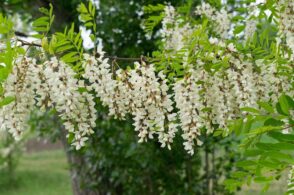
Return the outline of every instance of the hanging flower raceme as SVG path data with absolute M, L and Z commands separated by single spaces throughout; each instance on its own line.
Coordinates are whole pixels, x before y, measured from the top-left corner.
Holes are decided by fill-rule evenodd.
M 112 66 L 108 63 L 109 59 L 105 58 L 103 58 L 103 54 L 102 53 L 99 59 L 97 59 L 93 56 L 86 54 L 85 53 L 84 57 L 85 61 L 84 61 L 83 65 L 85 72 L 82 76 L 89 81 L 91 85 L 87 88 L 89 89 L 93 89 L 94 90 L 104 106 L 108 106 L 110 112 L 113 116 L 116 112 L 116 107 L 114 99 L 117 82 L 115 81 L 113 77 Z
M 15 65 L 12 72 L 7 79 L 4 84 L 4 90 L 5 88 L 4 96 L 14 98 L 13 102 L 1 108 L 0 113 L 0 119 L 1 129 L 8 130 L 17 140 L 21 138 L 22 132 L 28 128 L 27 123 L 30 113 L 34 105 L 35 101 L 34 99 L 35 95 L 35 86 L 31 83 L 35 83 L 36 71 L 39 67 L 33 59 L 25 57 L 21 57 L 16 60 Z
M 44 64 L 45 67 L 44 72 L 45 83 L 47 83 L 49 91 L 46 93 L 50 95 L 50 100 L 54 105 L 56 109 L 60 114 L 59 115 L 64 122 L 64 127 L 68 132 L 73 134 L 73 146 L 74 144 L 78 150 L 85 145 L 85 141 L 88 139 L 87 136 L 93 133 L 93 129 L 95 126 L 96 115 L 95 104 L 93 100 L 93 96 L 86 92 L 79 92 L 79 88 L 85 88 L 84 83 L 75 78 L 75 74 L 73 70 L 68 66 L 62 62 L 56 61 L 58 60 L 54 58 Z
M 135 68 L 131 70 L 123 70 L 119 68 L 118 70 L 114 71 L 114 64 L 110 65 L 107 58 L 103 59 L 103 54 L 100 54 L 101 58 L 97 59 L 86 55 L 84 64 L 85 72 L 83 76 L 90 82 L 89 89 L 93 89 L 101 100 L 103 105 L 107 106 L 109 109 L 109 114 L 121 119 L 125 119 L 126 114 L 130 114 L 133 116 L 135 131 L 138 131 L 139 138 L 139 142 L 147 141 L 148 138 L 153 138 L 153 134 L 158 134 L 159 140 L 163 148 L 167 145 L 170 149 L 170 146 L 177 130 L 176 115 L 172 113 L 173 108 L 170 94 L 168 94 L 168 90 L 167 81 L 162 73 L 160 73 L 158 78 L 156 75 L 154 65 L 148 65 L 143 62 L 141 64 L 137 62 L 135 64 Z
M 292 51 L 292 53 L 294 53 L 294 19 L 293 15 L 294 11 L 294 1 L 290 0 L 279 0 L 277 3 L 280 10 L 280 16 L 279 20 L 280 27 L 279 25 L 280 35 L 281 37 L 286 39 L 286 42 L 288 46 Z M 292 58 L 293 60 L 294 58 L 294 54 L 293 54 Z
M 176 107 L 179 109 L 178 114 L 181 122 L 180 126 L 183 132 L 182 136 L 184 140 L 185 151 L 186 150 L 192 155 L 194 152 L 194 147 L 195 143 L 200 146 L 202 143 L 199 138 L 201 134 L 201 129 L 203 126 L 203 121 L 200 116 L 200 112 L 202 112 L 203 107 L 200 95 L 201 85 L 197 84 L 197 80 L 195 77 L 194 72 L 193 72 L 185 76 L 185 78 L 176 82 L 174 87 Z
M 184 38 L 189 36 L 192 32 L 192 29 L 189 23 L 184 23 L 183 19 L 180 18 L 176 12 L 174 7 L 169 5 L 170 6 L 166 6 L 164 11 L 165 15 L 165 16 L 162 22 L 162 27 L 160 31 L 162 39 L 165 44 L 165 49 L 171 51 L 175 52 L 183 48 L 184 46 Z
M 231 22 L 230 17 L 231 19 L 231 15 L 227 13 L 227 11 L 223 8 L 220 10 L 219 11 L 212 7 L 207 3 L 202 3 L 201 5 L 196 7 L 195 15 L 204 15 L 214 23 L 214 32 L 215 32 L 221 36 L 221 38 L 226 38 L 228 37 L 228 33 L 230 29 Z
M 160 72 L 157 78 L 155 73 L 155 69 L 153 65 L 148 65 L 143 62 L 141 63 L 135 63 L 135 68 L 130 71 L 130 78 L 129 80 L 132 86 L 132 94 L 133 102 L 131 110 L 134 117 L 134 121 L 135 130 L 139 132 L 140 142 L 146 141 L 148 137 L 152 138 L 155 133 L 159 135 L 159 140 L 163 147 L 168 146 L 169 148 L 175 134 L 177 126 L 174 121 L 175 121 L 175 114 L 172 114 L 173 108 L 173 103 L 171 100 L 171 96 L 168 92 L 169 88 L 165 76 Z M 167 126 L 167 132 L 165 132 L 165 126 Z
M 290 96 L 294 96 L 293 85 L 294 81 L 293 77 L 286 76 L 293 71 L 293 68 L 289 62 L 289 64 L 285 64 L 282 66 L 277 64 L 279 63 L 275 62 L 267 62 L 264 60 L 257 60 L 256 63 L 257 67 L 260 69 L 260 73 L 256 75 L 255 83 L 257 90 L 259 98 L 263 101 L 268 101 L 277 102 L 279 97 L 279 95 L 282 91 Z
M 249 19 L 248 21 L 247 19 L 245 26 L 244 37 L 246 41 L 252 38 L 256 30 L 257 22 L 255 19 Z
M 11 103 L 3 107 L 0 111 L 1 129 L 8 129 L 17 140 L 21 137 L 22 132 L 28 128 L 27 121 L 33 108 L 36 106 L 43 110 L 54 107 L 58 112 L 64 123 L 64 127 L 69 133 L 73 135 L 73 144 L 78 150 L 84 145 L 88 135 L 92 133 L 95 126 L 96 114 L 95 106 L 92 95 L 86 92 L 80 93 L 78 88 L 85 88 L 83 82 L 77 80 L 73 71 L 70 67 L 54 58 L 40 65 L 30 58 L 24 57 L 16 60 L 13 71 L 12 71 L 4 85 L 5 89 L 4 96 L 14 97 L 15 100 Z

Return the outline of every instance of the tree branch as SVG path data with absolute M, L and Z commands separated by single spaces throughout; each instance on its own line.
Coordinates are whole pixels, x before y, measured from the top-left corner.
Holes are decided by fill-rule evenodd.
M 23 45 L 21 46 L 29 46 L 42 47 L 41 44 L 36 44 L 38 43 L 29 42 L 21 39 L 17 39 L 15 40 L 19 42 Z
M 22 32 L 16 31 L 13 33 L 17 36 L 22 37 L 28 37 L 30 36 Z
M 105 56 L 103 57 L 108 58 L 114 61 L 142 61 L 146 62 L 148 61 L 147 57 L 143 56 L 142 56 L 139 58 L 129 58 L 125 57 L 109 56 Z M 21 46 L 27 46 L 42 47 L 41 44 L 36 44 L 38 43 L 29 42 L 21 39 L 17 39 L 15 40 L 21 43 Z M 19 33 L 18 37 L 19 36 L 28 37 L 27 35 L 23 33 Z M 98 57 L 99 57 L 99 55 L 95 56 Z M 16 32 L 15 34 L 17 35 Z
M 139 58 L 130 58 L 124 57 L 110 56 L 105 56 L 103 57 L 108 58 L 114 61 L 118 60 L 119 61 L 143 61 L 147 62 L 148 61 L 147 58 L 148 57 L 142 56 Z

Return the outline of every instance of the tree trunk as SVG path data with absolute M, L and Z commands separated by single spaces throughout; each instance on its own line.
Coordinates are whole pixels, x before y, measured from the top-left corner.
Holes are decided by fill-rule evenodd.
M 61 131 L 60 138 L 64 147 L 68 162 L 70 166 L 70 173 L 72 186 L 72 190 L 74 195 L 98 195 L 102 194 L 97 191 L 95 191 L 87 189 L 83 189 L 81 186 L 81 173 L 78 168 L 83 166 L 83 159 L 82 155 L 80 155 L 71 150 L 66 137 L 67 133 L 65 129 L 61 127 Z
M 210 165 L 209 154 L 209 150 L 208 146 L 206 146 L 205 151 L 205 165 L 206 163 L 205 167 L 206 183 L 206 195 L 212 195 L 212 191 L 211 178 L 211 173 L 210 169 L 211 169 Z

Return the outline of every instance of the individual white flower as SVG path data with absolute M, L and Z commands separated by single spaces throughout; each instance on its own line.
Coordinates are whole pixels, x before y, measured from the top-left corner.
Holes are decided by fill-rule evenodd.
M 237 51 L 233 43 L 229 43 L 227 47 L 231 52 L 236 52 Z
M 210 37 L 209 40 L 210 44 L 214 44 L 213 45 L 218 43 L 220 41 L 216 38 Z

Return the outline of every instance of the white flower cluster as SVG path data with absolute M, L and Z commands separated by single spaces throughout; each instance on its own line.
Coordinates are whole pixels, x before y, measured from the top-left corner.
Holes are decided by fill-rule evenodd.
M 230 67 L 218 72 L 213 75 L 209 75 L 207 80 L 203 80 L 205 84 L 206 82 L 207 88 L 205 95 L 208 107 L 211 108 L 211 118 L 213 124 L 217 124 L 222 128 L 227 129 L 228 125 L 228 121 L 240 116 L 240 108 L 247 107 L 257 107 L 257 101 L 269 101 L 276 102 L 280 93 L 284 92 L 290 95 L 294 95 L 292 84 L 294 82 L 293 78 L 287 77 L 285 73 L 278 70 L 276 62 L 267 63 L 265 60 L 259 60 L 254 63 L 249 59 L 247 59 L 241 55 L 237 58 L 230 55 Z M 283 66 L 285 71 L 291 72 L 291 65 L 289 64 Z
M 153 65 L 148 65 L 143 62 L 141 64 L 137 62 L 135 64 L 135 68 L 129 71 L 120 69 L 114 72 L 111 65 L 107 63 L 108 59 L 100 58 L 96 60 L 94 57 L 86 56 L 86 60 L 84 64 L 85 72 L 83 76 L 90 81 L 89 89 L 93 89 L 101 99 L 102 104 L 109 107 L 109 114 L 122 119 L 129 113 L 133 116 L 135 131 L 139 131 L 139 142 L 147 141 L 148 138 L 153 138 L 154 133 L 158 135 L 159 141 L 163 147 L 167 146 L 169 149 L 177 130 L 176 115 L 170 112 L 173 110 L 171 96 L 168 92 L 169 88 L 165 76 L 161 73 L 159 73 L 157 78 Z
M 123 70 L 119 68 L 115 71 L 113 66 L 108 63 L 109 59 L 103 57 L 103 52 L 98 60 L 87 55 L 84 64 L 85 72 L 84 76 L 90 83 L 89 89 L 93 89 L 104 105 L 109 107 L 109 114 L 119 118 L 124 119 L 129 112 L 133 117 L 135 129 L 139 134 L 139 143 L 147 140 L 157 134 L 162 147 L 168 146 L 169 149 L 179 126 L 182 131 L 182 136 L 184 140 L 184 147 L 190 154 L 194 154 L 194 146 L 202 144 L 200 137 L 202 131 L 208 133 L 213 132 L 215 126 L 228 130 L 228 121 L 240 116 L 240 108 L 245 107 L 257 107 L 257 101 L 275 101 L 279 93 L 283 91 L 289 94 L 293 93 L 289 78 L 279 74 L 276 63 L 267 64 L 265 61 L 260 60 L 253 63 L 248 56 L 238 55 L 237 51 L 233 44 L 225 45 L 222 41 L 212 41 L 216 44 L 220 44 L 228 52 L 220 58 L 228 58 L 230 67 L 224 68 L 212 74 L 205 71 L 205 62 L 197 61 L 197 66 L 190 64 L 187 60 L 187 56 L 184 56 L 183 63 L 188 70 L 184 77 L 175 82 L 172 89 L 168 87 L 166 77 L 161 71 L 157 74 L 153 65 L 146 64 L 144 61 L 140 63 L 136 62 L 134 68 L 129 70 Z M 285 65 L 285 69 L 291 69 Z
M 0 112 L 1 129 L 8 129 L 16 139 L 20 138 L 23 132 L 27 127 L 27 121 L 30 113 L 36 104 L 41 110 L 54 106 L 64 123 L 65 128 L 68 132 L 73 134 L 73 144 L 78 150 L 84 145 L 88 135 L 92 133 L 95 126 L 96 114 L 95 105 L 93 100 L 93 96 L 86 92 L 80 93 L 78 88 L 82 87 L 85 88 L 84 84 L 76 79 L 73 70 L 65 64 L 54 58 L 41 65 L 36 64 L 35 60 L 25 57 L 17 60 L 14 66 L 14 70 L 9 76 L 4 85 L 5 91 L 4 95 L 14 97 L 15 101 L 3 107 Z
M 218 33 L 221 37 L 222 38 L 227 38 L 229 30 L 230 30 L 231 22 L 230 20 L 231 16 L 231 15 L 227 13 L 227 11 L 223 8 L 219 11 L 215 9 L 216 8 L 210 6 L 210 4 L 203 2 L 201 5 L 196 7 L 196 12 L 195 10 L 196 15 L 204 15 L 214 23 L 215 23 L 215 27 L 214 32 Z
M 189 52 L 184 52 L 182 64 L 185 70 L 184 78 L 177 80 L 170 90 L 163 72 L 156 73 L 154 66 L 143 63 L 135 63 L 134 69 L 128 70 L 117 69 L 108 63 L 109 59 L 103 59 L 103 51 L 98 59 L 88 56 L 85 62 L 85 78 L 89 80 L 91 84 L 90 88 L 94 89 L 104 105 L 109 106 L 110 114 L 123 119 L 129 112 L 133 117 L 135 130 L 139 132 L 139 141 L 143 142 L 157 134 L 162 145 L 170 147 L 178 127 L 182 130 L 181 133 L 184 140 L 184 146 L 188 153 L 193 154 L 195 145 L 201 145 L 201 132 L 210 133 L 216 128 L 228 129 L 229 121 L 237 118 L 242 114 L 239 108 L 248 107 L 257 107 L 257 101 L 276 101 L 281 91 L 294 96 L 292 87 L 293 79 L 286 76 L 280 71 L 292 71 L 291 64 L 286 64 L 280 69 L 281 65 L 274 61 L 258 60 L 254 62 L 249 54 L 245 56 L 239 53 L 233 43 L 226 45 L 225 41 L 210 37 L 209 41 L 212 46 L 220 48 L 217 55 L 213 52 L 205 54 L 211 59 L 211 63 L 216 64 L 223 60 L 228 58 L 228 67 L 224 67 L 213 73 L 206 70 L 207 64 L 199 59 L 195 61 L 189 60 Z M 168 49 L 175 51 L 182 50 L 189 42 L 190 33 L 182 34 L 180 39 L 172 39 L 173 32 L 177 28 L 177 15 L 173 7 L 166 6 L 166 17 L 163 21 L 163 28 L 162 32 L 165 37 L 164 42 Z M 196 46 L 195 53 L 199 51 L 202 47 Z
M 180 126 L 183 132 L 182 136 L 184 140 L 184 145 L 185 149 L 192 155 L 194 154 L 194 149 L 195 141 L 199 145 L 203 144 L 198 137 L 201 135 L 201 129 L 203 126 L 203 120 L 200 116 L 200 112 L 202 112 L 203 106 L 200 95 L 201 91 L 201 85 L 197 84 L 197 80 L 192 72 L 191 75 L 188 75 L 183 79 L 176 82 L 174 88 L 176 106 L 179 110 L 178 113 L 180 120 Z
M 162 28 L 160 32 L 162 37 L 163 37 L 163 41 L 165 44 L 165 49 L 175 51 L 177 51 L 183 48 L 183 46 L 184 38 L 189 36 L 192 32 L 192 28 L 191 27 L 188 23 L 184 23 L 183 19 L 179 18 L 177 12 L 176 14 L 175 9 L 174 7 L 169 5 L 165 7 L 165 16 L 162 22 Z
M 248 40 L 251 39 L 254 34 L 256 30 L 257 21 L 254 19 L 250 19 L 246 21 L 245 25 L 244 36 L 246 42 Z
M 170 146 L 176 130 L 176 126 L 172 124 L 175 119 L 175 115 L 169 114 L 173 109 L 172 105 L 171 96 L 167 92 L 169 88 L 167 85 L 165 77 L 160 71 L 158 78 L 155 74 L 155 69 L 153 65 L 146 65 L 143 61 L 142 64 L 135 63 L 135 68 L 130 71 L 130 76 L 129 80 L 131 84 L 133 89 L 132 94 L 132 98 L 134 103 L 131 108 L 135 123 L 134 124 L 136 131 L 139 131 L 140 142 L 141 142 L 147 139 L 147 134 L 150 138 L 155 131 L 159 134 L 159 140 L 164 148 L 165 144 L 166 145 Z M 165 133 L 165 125 L 168 125 L 168 133 Z M 168 124 L 165 122 L 168 121 Z
M 88 79 L 91 84 L 95 83 L 95 85 L 92 85 L 88 86 L 89 91 L 90 90 L 94 90 L 100 99 L 104 106 L 108 106 L 109 108 L 110 113 L 113 114 L 119 113 L 122 115 L 122 119 L 125 115 L 122 110 L 117 110 L 118 108 L 115 101 L 114 101 L 116 85 L 116 81 L 113 78 L 112 69 L 111 71 L 112 66 L 107 62 L 109 61 L 107 58 L 103 59 L 103 55 L 101 55 L 99 59 L 94 59 L 96 58 L 85 53 L 84 57 L 84 61 L 83 65 L 85 72 L 83 75 L 84 78 Z
M 292 77 L 289 78 L 285 73 L 291 71 L 293 67 L 291 67 L 291 64 L 286 64 L 282 66 L 278 67 L 277 63 L 267 63 L 263 60 L 257 60 L 256 62 L 256 66 L 260 69 L 260 73 L 255 77 L 258 77 L 257 81 L 255 85 L 257 86 L 257 92 L 259 96 L 263 97 L 264 100 L 270 100 L 274 102 L 278 102 L 279 94 L 282 92 L 284 92 L 291 96 L 294 96 L 294 92 L 291 83 L 294 83 L 294 78 Z
M 28 58 L 24 57 L 23 59 L 17 59 L 14 67 L 12 72 L 4 84 L 5 93 L 4 96 L 7 97 L 12 97 L 16 100 L 0 109 L 0 119 L 1 129 L 5 130 L 9 130 L 10 133 L 14 136 L 16 140 L 21 139 L 22 131 L 27 128 L 27 121 L 31 110 L 34 105 L 34 89 L 32 84 L 35 80 L 34 76 L 34 71 L 37 66 L 35 60 Z
M 294 11 L 294 1 L 292 0 L 279 0 L 278 3 L 280 10 L 280 22 L 279 20 L 280 26 L 280 32 L 281 36 L 286 38 L 286 42 L 288 46 L 292 51 L 293 55 L 293 59 L 294 57 L 294 19 L 293 15 Z
M 93 96 L 86 92 L 79 92 L 79 88 L 85 88 L 84 83 L 75 78 L 75 73 L 69 66 L 62 62 L 56 61 L 58 60 L 54 58 L 44 64 L 44 76 L 45 80 L 43 81 L 47 84 L 49 91 L 45 94 L 49 94 L 50 101 L 53 103 L 56 109 L 60 113 L 59 117 L 60 116 L 63 121 L 64 126 L 66 130 L 74 135 L 73 140 L 73 145 L 76 146 L 76 149 L 79 149 L 85 145 L 85 141 L 88 139 L 87 136 L 93 133 L 93 129 L 95 126 L 96 115 L 95 104 L 93 100 Z
M 185 110 L 193 109 L 191 116 L 187 114 L 179 113 L 179 117 L 182 121 L 182 117 L 188 121 L 192 118 L 196 118 L 200 128 L 202 127 L 206 129 L 208 133 L 213 131 L 213 126 L 217 126 L 226 130 L 228 129 L 229 121 L 241 115 L 240 108 L 245 107 L 257 107 L 257 101 L 269 101 L 276 102 L 280 93 L 284 92 L 292 97 L 294 94 L 293 87 L 294 79 L 287 76 L 293 69 L 290 62 L 283 65 L 278 64 L 278 62 L 272 61 L 269 63 L 265 60 L 252 61 L 250 56 L 244 56 L 238 53 L 233 44 L 227 46 L 228 53 L 220 58 L 229 58 L 229 63 L 230 67 L 221 69 L 212 75 L 205 71 L 205 63 L 197 61 L 195 65 L 189 65 L 190 69 L 187 77 L 177 82 L 178 88 L 175 88 L 175 97 L 182 97 L 182 101 L 175 98 L 179 110 Z M 193 85 L 193 90 L 190 90 L 190 99 L 187 97 L 191 102 L 184 106 L 179 105 L 185 104 L 183 86 L 188 85 Z M 190 142 L 185 142 L 185 147 L 191 149 L 194 143 Z M 219 44 L 222 48 L 224 43 L 211 39 L 212 44 Z M 184 57 L 183 64 L 187 63 L 186 57 Z M 198 103 L 190 103 L 195 100 Z M 182 123 L 181 125 L 182 129 L 185 130 Z M 192 154 L 192 149 L 188 151 Z M 196 104 L 195 108 L 191 107 Z M 191 80 L 195 81 L 191 84 Z M 217 63 L 216 58 L 214 63 Z M 192 71 L 192 77 L 190 75 Z

